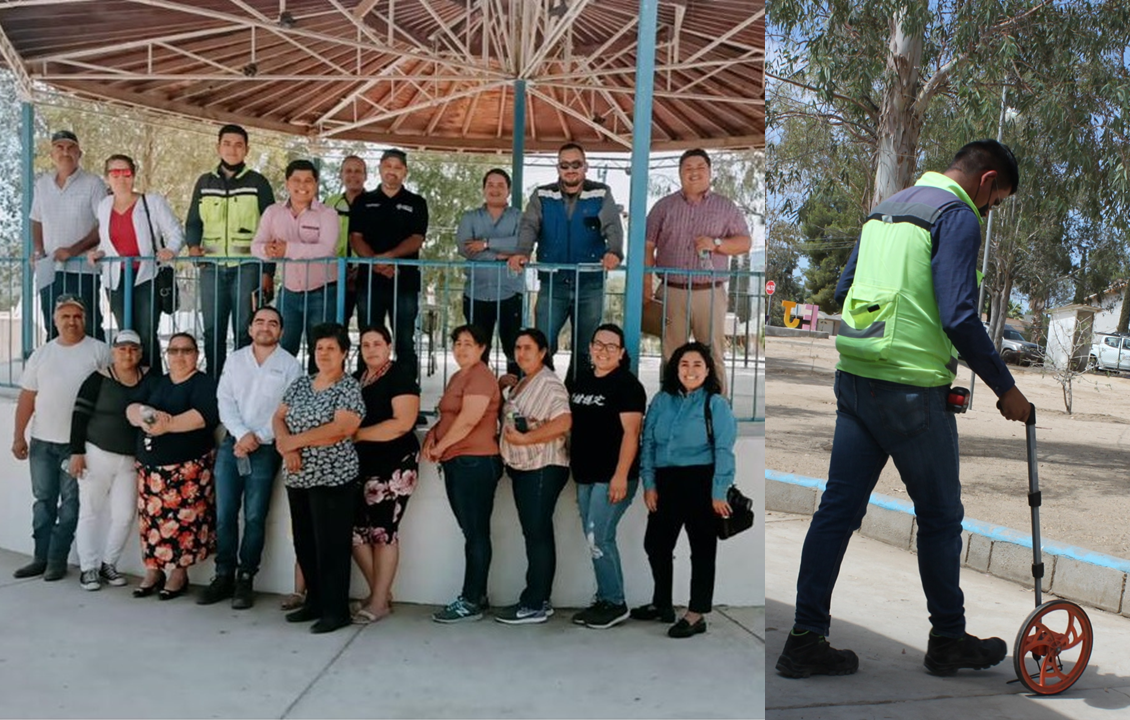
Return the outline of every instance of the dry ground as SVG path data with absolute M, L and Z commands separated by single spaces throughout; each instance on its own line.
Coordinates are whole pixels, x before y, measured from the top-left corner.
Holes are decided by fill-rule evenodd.
M 1075 378 L 1073 415 L 1066 415 L 1061 385 L 1041 369 L 1010 367 L 1021 390 L 1038 409 L 1037 440 L 1042 498 L 1041 525 L 1044 538 L 1074 545 L 1130 559 L 1130 378 L 1092 374 Z M 766 468 L 817 478 L 826 478 L 835 420 L 833 376 L 837 356 L 833 339 L 771 338 L 767 338 L 766 402 Z M 1022 530 L 1030 529 L 1024 426 L 1001 418 L 991 391 L 978 378 L 971 411 L 958 417 L 963 495 L 966 517 Z M 875 490 L 892 497 L 908 497 L 892 463 L 888 463 Z M 970 370 L 962 364 L 956 385 L 969 386 Z

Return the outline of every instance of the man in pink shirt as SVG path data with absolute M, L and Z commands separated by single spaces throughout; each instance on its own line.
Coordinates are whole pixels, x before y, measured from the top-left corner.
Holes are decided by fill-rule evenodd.
M 742 212 L 732 200 L 711 191 L 711 159 L 703 149 L 691 149 L 682 154 L 679 163 L 681 189 L 659 200 L 647 215 L 644 264 L 661 270 L 658 297 L 664 304 L 665 319 L 662 341 L 664 361 L 693 334 L 695 340 L 710 346 L 719 379 L 725 393 L 726 377 L 724 361 L 724 323 L 727 306 L 726 282 L 730 276 L 718 273 L 728 270 L 730 257 L 749 253 L 752 243 L 747 222 Z M 644 302 L 653 301 L 653 276 L 647 275 L 644 284 Z M 680 274 L 678 270 L 699 271 L 692 275 Z
M 339 231 L 338 213 L 317 199 L 319 171 L 310 160 L 294 160 L 286 167 L 286 187 L 289 200 L 271 205 L 263 216 L 252 244 L 252 254 L 264 260 L 282 260 L 284 285 L 278 304 L 285 329 L 280 344 L 288 352 L 297 357 L 304 329 L 308 338 L 314 325 L 336 320 L 337 275 L 336 248 Z M 308 356 L 309 371 L 316 372 L 312 351 Z

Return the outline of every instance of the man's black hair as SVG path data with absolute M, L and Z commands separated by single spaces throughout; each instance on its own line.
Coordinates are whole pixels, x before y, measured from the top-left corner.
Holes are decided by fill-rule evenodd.
M 968 175 L 979 175 L 988 171 L 996 171 L 1002 182 L 1011 188 L 1011 194 L 1017 193 L 1019 182 L 1019 172 L 1017 160 L 1011 150 L 1004 144 L 992 139 L 969 142 L 957 152 L 949 168 L 959 170 Z
M 678 167 L 681 169 L 685 161 L 693 157 L 700 157 L 704 159 L 708 167 L 712 167 L 712 162 L 710 157 L 704 149 L 698 148 L 686 150 L 679 158 Z
M 236 124 L 226 124 L 220 128 L 218 135 L 218 140 L 222 140 L 222 137 L 227 134 L 236 134 L 241 136 L 246 144 L 249 142 L 248 132 L 241 126 Z
M 286 167 L 284 177 L 288 180 L 294 172 L 301 171 L 306 171 L 311 172 L 315 180 L 318 180 L 320 174 L 318 168 L 312 161 L 304 159 L 298 159 L 290 162 Z

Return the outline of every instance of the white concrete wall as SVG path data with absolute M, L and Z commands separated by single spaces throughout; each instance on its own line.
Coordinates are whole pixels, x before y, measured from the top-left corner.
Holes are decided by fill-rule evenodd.
M 393 595 L 400 601 L 442 605 L 454 598 L 461 586 L 463 571 L 463 541 L 434 465 L 422 465 L 419 485 L 408 505 L 401 528 L 401 561 Z M 738 486 L 755 501 L 756 527 L 719 545 L 715 603 L 737 606 L 764 606 L 764 437 L 739 437 L 737 449 Z M 563 607 L 588 605 L 596 586 L 577 511 L 575 487 L 571 482 L 560 497 L 555 518 L 558 564 L 552 601 Z M 524 546 L 508 477 L 504 477 L 499 487 L 492 521 L 494 549 L 489 591 L 493 605 L 515 603 L 524 584 L 525 564 Z M 0 458 L 0 547 L 29 555 L 32 549 L 31 526 L 32 497 L 27 465 L 6 452 Z M 288 592 L 292 589 L 294 554 L 289 532 L 289 512 L 281 480 L 276 486 L 268 523 L 268 539 L 256 589 L 271 592 Z M 629 605 L 649 602 L 652 584 L 643 544 L 646 517 L 641 488 L 618 530 Z M 685 604 L 689 590 L 689 552 L 684 535 L 676 550 L 675 602 Z M 12 437 L 15 398 L 10 392 L 0 398 L 0 437 Z M 131 541 L 118 569 L 140 575 L 142 571 L 138 541 Z M 206 584 L 213 570 L 211 560 L 189 570 L 193 584 Z M 364 581 L 355 568 L 353 597 L 363 595 Z M 78 563 L 74 549 L 70 561 Z M 67 581 L 77 581 L 77 573 Z
M 1105 297 L 1101 305 L 1105 310 L 1094 315 L 1094 332 L 1111 333 L 1117 331 L 1117 324 L 1121 314 L 1122 302 L 1121 294 L 1119 294 L 1112 304 L 1107 301 L 1112 298 L 1109 296 Z
M 1076 317 L 1074 310 L 1057 313 L 1053 311 L 1049 318 L 1048 335 L 1045 358 L 1046 363 L 1057 368 L 1062 368 L 1066 366 L 1072 352 L 1072 343 L 1075 331 Z

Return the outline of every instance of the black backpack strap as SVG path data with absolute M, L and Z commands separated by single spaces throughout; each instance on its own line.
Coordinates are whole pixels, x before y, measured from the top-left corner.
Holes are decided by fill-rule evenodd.
M 704 417 L 706 428 L 707 437 L 711 448 L 712 456 L 714 453 L 715 440 L 711 405 L 712 405 L 713 394 L 709 392 L 706 393 L 704 408 Z

